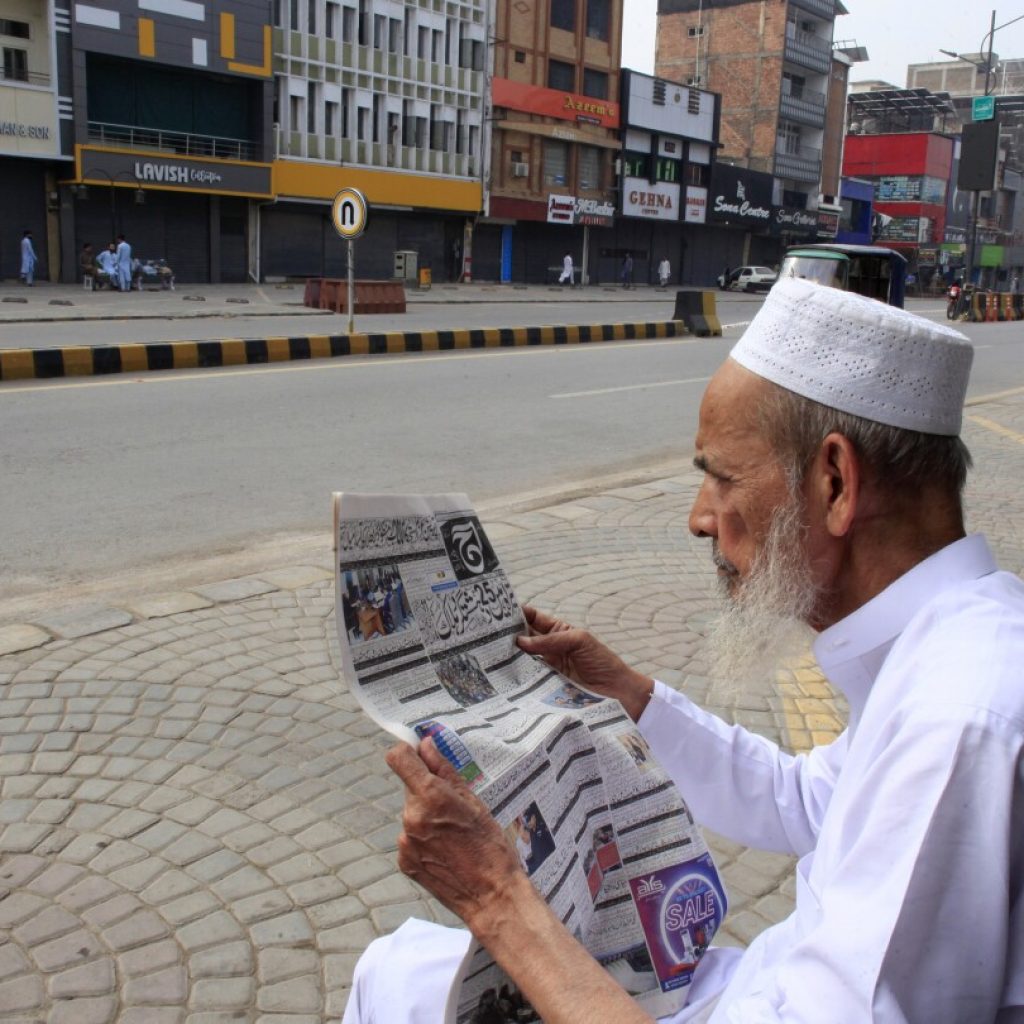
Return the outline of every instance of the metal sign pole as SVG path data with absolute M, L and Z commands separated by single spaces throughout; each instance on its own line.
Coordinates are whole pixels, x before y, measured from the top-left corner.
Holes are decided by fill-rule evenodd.
M 349 317 L 348 322 L 348 334 L 354 333 L 354 297 L 355 293 L 354 280 L 354 241 L 350 238 L 347 243 L 348 270 L 347 275 L 347 297 Z

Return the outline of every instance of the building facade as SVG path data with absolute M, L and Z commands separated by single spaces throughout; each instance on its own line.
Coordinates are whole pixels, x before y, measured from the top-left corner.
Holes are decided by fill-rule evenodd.
M 58 279 L 60 258 L 60 197 L 58 183 L 65 174 L 72 154 L 69 12 L 65 0 L 7 0 L 0 9 L 0 49 L 3 63 L 0 69 L 0 192 L 3 196 L 4 215 L 0 217 L 0 279 L 17 277 L 20 269 L 20 241 L 25 230 L 31 230 L 39 263 L 36 269 L 37 279 Z
M 609 239 L 616 207 L 615 161 L 619 151 L 622 0 L 553 0 L 547 5 L 498 0 L 493 39 L 493 64 L 489 95 L 491 136 L 489 186 L 474 248 L 474 272 L 488 280 L 541 282 L 557 277 L 568 251 L 581 272 L 577 280 L 595 281 L 607 278 Z

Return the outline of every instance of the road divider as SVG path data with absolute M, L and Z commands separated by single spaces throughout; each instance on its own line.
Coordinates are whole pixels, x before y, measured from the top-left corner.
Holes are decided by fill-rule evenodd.
M 0 381 L 68 377 L 259 364 L 298 360 L 499 347 L 557 345 L 679 337 L 688 333 L 683 322 L 674 320 L 638 323 L 408 331 L 205 341 L 181 341 L 90 346 L 68 346 L 45 349 L 0 349 Z

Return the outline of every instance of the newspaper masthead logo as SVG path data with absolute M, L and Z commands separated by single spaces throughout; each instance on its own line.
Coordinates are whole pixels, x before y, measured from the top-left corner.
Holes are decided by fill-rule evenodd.
M 498 567 L 498 561 L 486 537 L 478 520 L 474 517 L 465 517 L 446 521 L 441 524 L 442 539 L 456 577 L 461 581 L 475 578 L 492 572 Z
M 649 898 L 658 895 L 664 891 L 665 887 L 663 883 L 653 875 L 645 879 L 640 880 L 637 887 L 637 896 L 640 898 Z

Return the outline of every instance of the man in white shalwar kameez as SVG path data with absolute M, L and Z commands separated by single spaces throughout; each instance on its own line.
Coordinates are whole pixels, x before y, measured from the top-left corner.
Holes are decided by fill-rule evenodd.
M 667 1021 L 721 1024 L 862 1024 L 1018 1024 L 1024 1020 L 1024 584 L 998 569 L 983 537 L 965 535 L 960 494 L 971 459 L 958 437 L 972 354 L 968 341 L 955 331 L 870 300 L 798 280 L 780 282 L 708 387 L 701 406 L 695 464 L 705 477 L 690 514 L 690 531 L 711 540 L 713 561 L 731 604 L 712 640 L 726 674 L 746 656 L 757 662 L 794 619 L 816 630 L 815 653 L 824 674 L 850 701 L 849 726 L 835 742 L 798 756 L 703 711 L 682 694 L 629 668 L 590 634 L 527 608 L 533 635 L 519 643 L 590 689 L 619 699 L 684 795 L 696 819 L 738 843 L 798 855 L 795 911 L 742 951 L 711 948 L 697 969 L 686 1006 Z M 358 966 L 344 1024 L 439 1022 L 456 965 L 474 934 L 507 971 L 547 1024 L 631 1024 L 649 1019 L 562 927 L 534 892 L 496 824 L 427 740 L 418 748 L 395 746 L 387 760 L 408 787 L 398 864 L 464 920 L 469 932 L 414 921 L 371 945 Z
M 118 235 L 115 255 L 118 281 L 118 285 L 121 291 L 126 292 L 131 290 L 132 282 L 132 248 L 123 235 Z

